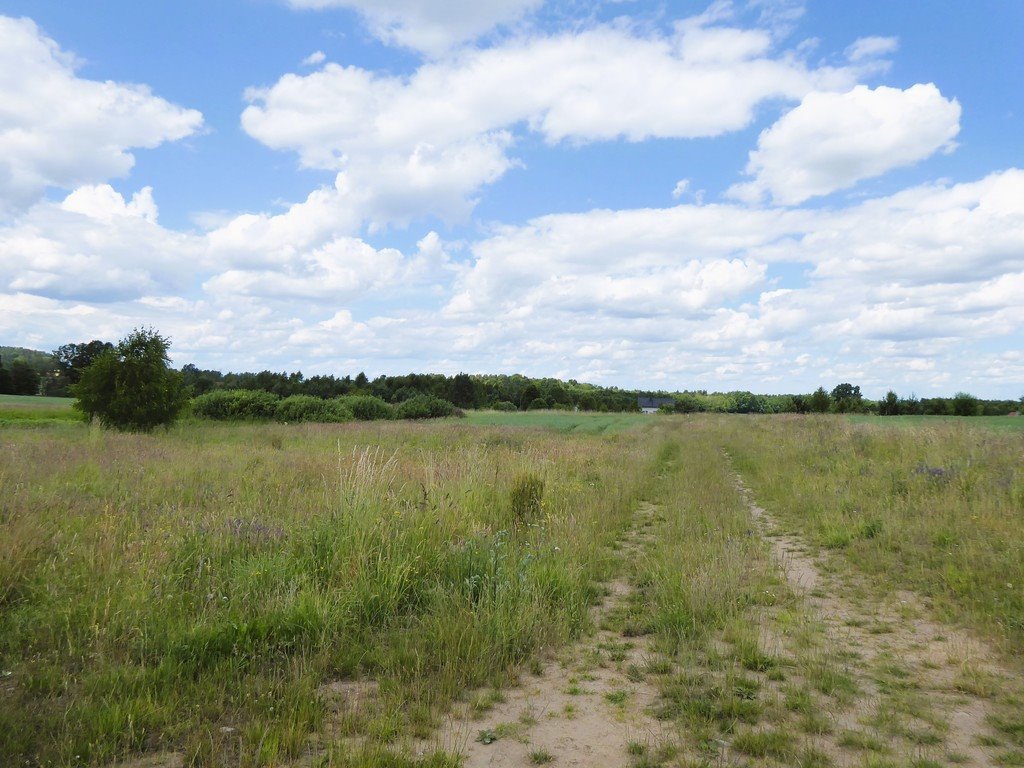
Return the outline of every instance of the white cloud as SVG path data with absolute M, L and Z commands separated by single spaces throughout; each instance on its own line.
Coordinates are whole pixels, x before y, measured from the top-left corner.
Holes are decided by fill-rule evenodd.
M 622 27 L 596 27 L 577 33 L 513 39 L 483 50 L 468 50 L 444 60 L 423 65 L 409 77 L 381 75 L 362 69 L 329 63 L 320 70 L 304 76 L 287 74 L 270 87 L 249 89 L 241 123 L 248 133 L 272 149 L 297 151 L 302 166 L 340 171 L 344 178 L 337 184 L 358 192 L 363 210 L 376 222 L 403 221 L 430 212 L 454 219 L 471 209 L 475 192 L 517 165 L 509 155 L 518 131 L 532 130 L 550 143 L 711 137 L 744 128 L 753 120 L 757 105 L 772 99 L 798 100 L 811 91 L 850 88 L 865 68 L 811 68 L 791 52 L 772 53 L 772 39 L 767 31 L 707 25 L 707 19 L 682 21 L 671 36 L 643 35 Z
M 177 359 L 228 368 L 300 368 L 306 372 L 473 370 L 567 375 L 606 383 L 803 390 L 851 379 L 870 392 L 893 386 L 901 392 L 1006 391 L 1021 363 L 975 350 L 1012 341 L 1024 325 L 1024 171 L 1011 169 L 968 184 L 922 186 L 841 209 L 820 211 L 713 205 L 549 215 L 516 227 L 502 227 L 472 246 L 468 262 L 452 261 L 437 234 L 427 234 L 411 254 L 376 247 L 328 226 L 341 193 L 329 187 L 277 215 L 246 215 L 204 235 L 185 235 L 161 229 L 147 189 L 126 200 L 105 186 L 77 190 L 61 203 L 41 203 L 0 234 L 0 330 L 10 339 L 49 348 L 70 338 L 117 337 L 139 323 L 152 323 L 174 337 Z M 779 285 L 778 269 L 804 271 L 799 287 Z M 984 384 L 989 371 L 998 384 Z
M 676 184 L 672 192 L 672 197 L 677 200 L 683 196 L 688 190 L 690 186 L 690 179 L 681 179 Z
M 357 11 L 365 18 L 372 32 L 381 40 L 435 55 L 443 53 L 454 45 L 474 39 L 499 25 L 515 21 L 527 13 L 540 7 L 544 0 L 420 0 L 287 0 L 292 8 L 303 9 L 349 8 Z
M 305 66 L 316 66 L 322 63 L 326 60 L 326 55 L 322 50 L 317 50 L 302 60 L 302 64 Z
M 277 264 L 271 269 L 232 269 L 218 274 L 203 285 L 204 291 L 214 297 L 246 296 L 274 300 L 301 299 L 314 302 L 345 303 L 373 294 L 390 293 L 414 290 L 443 277 L 449 260 L 436 233 L 431 232 L 420 241 L 418 253 L 408 258 L 394 248 L 376 249 L 358 238 L 336 237 L 319 247 Z
M 13 223 L 0 229 L 0 292 L 23 292 L 49 298 L 102 302 L 135 298 L 149 294 L 176 293 L 191 288 L 192 272 L 203 259 L 204 245 L 198 237 L 165 229 L 157 223 L 157 211 L 150 188 L 144 188 L 127 201 L 108 185 L 80 187 L 59 203 L 39 202 Z
M 850 62 L 859 62 L 864 60 L 892 54 L 898 50 L 899 42 L 897 38 L 873 36 L 858 39 L 846 49 L 846 56 Z
M 75 76 L 75 59 L 42 33 L 31 19 L 0 18 L 0 218 L 29 207 L 47 187 L 71 188 L 124 175 L 134 166 L 133 148 L 150 148 L 191 135 L 202 126 L 202 116 L 198 111 L 181 108 L 153 95 L 147 86 L 89 80 Z
M 732 186 L 730 196 L 749 201 L 758 201 L 770 194 L 776 203 L 798 204 L 810 198 L 850 187 L 861 180 L 881 175 L 892 169 L 917 163 L 938 151 L 952 151 L 962 109 L 957 101 L 944 98 L 934 84 L 918 84 L 904 90 L 881 86 L 873 90 L 860 85 L 845 93 L 809 93 L 798 106 L 760 134 L 757 150 L 751 152 L 746 172 L 755 177 L 753 181 Z

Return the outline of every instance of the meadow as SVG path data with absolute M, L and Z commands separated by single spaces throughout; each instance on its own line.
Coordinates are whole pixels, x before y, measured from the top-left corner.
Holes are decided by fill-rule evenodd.
M 637 416 L 555 413 L 478 413 L 456 420 L 299 425 L 191 422 L 149 435 L 120 434 L 57 419 L 30 429 L 12 419 L 0 427 L 0 765 L 106 766 L 142 755 L 172 754 L 187 766 L 455 766 L 463 763 L 457 749 L 424 747 L 456 706 L 473 701 L 481 716 L 529 671 L 604 630 L 651 643 L 648 661 L 628 670 L 628 680 L 653 687 L 658 698 L 643 714 L 660 722 L 662 744 L 630 743 L 621 765 L 687 765 L 721 758 L 721 750 L 780 765 L 829 765 L 868 737 L 842 719 L 868 691 L 886 707 L 909 706 L 909 679 L 881 695 L 877 678 L 892 665 L 864 668 L 829 646 L 832 636 L 772 560 L 772 548 L 736 483 L 737 471 L 754 496 L 842 584 L 854 584 L 869 608 L 898 588 L 922 597 L 925 615 L 990 644 L 1000 671 L 973 670 L 971 690 L 985 695 L 991 752 L 1009 766 L 1024 753 L 1019 660 L 1024 651 L 1024 433 L 955 420 L 891 427 L 828 416 Z M 873 732 L 880 761 L 913 743 L 943 759 L 959 754 L 939 726 Z M 372 704 L 338 711 L 332 691 L 359 685 L 373 687 Z M 625 608 L 602 618 L 594 613 L 616 578 L 630 585 Z M 638 528 L 637 509 L 651 509 L 641 550 L 622 547 Z M 617 651 L 597 648 L 588 663 L 614 664 Z M 618 707 L 631 698 L 625 689 L 605 694 Z M 923 664 L 921 690 L 932 683 Z

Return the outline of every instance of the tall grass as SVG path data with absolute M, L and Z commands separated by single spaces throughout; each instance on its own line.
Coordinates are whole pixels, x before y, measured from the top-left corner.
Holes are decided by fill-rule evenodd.
M 1000 641 L 1011 654 L 1024 652 L 1024 432 L 992 431 L 967 421 L 919 423 L 905 429 L 888 429 L 885 425 L 853 424 L 835 417 L 768 417 L 741 417 L 719 421 L 720 436 L 762 502 L 815 543 L 845 556 L 848 562 L 888 588 L 909 588 L 927 596 L 944 617 L 961 621 Z
M 566 641 L 585 629 L 596 583 L 612 567 L 606 546 L 620 533 L 648 479 L 654 441 L 637 433 L 572 438 L 452 425 L 375 424 L 315 426 L 189 424 L 155 436 L 112 434 L 84 427 L 6 431 L 0 469 L 0 671 L 0 764 L 102 765 L 141 752 L 173 748 L 197 765 L 276 765 L 307 750 L 309 734 L 323 730 L 327 711 L 317 686 L 332 679 L 371 678 L 380 683 L 382 707 L 349 729 L 370 745 L 427 733 L 453 697 L 469 686 L 499 683 L 531 654 Z M 514 483 L 532 477 L 526 515 Z

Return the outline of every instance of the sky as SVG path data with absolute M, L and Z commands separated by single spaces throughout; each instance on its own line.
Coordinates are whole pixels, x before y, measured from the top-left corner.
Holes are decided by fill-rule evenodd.
M 1024 114 L 1024 3 L 1014 0 L 844 3 L 820 0 L 605 0 L 177 0 L 173 4 L 116 0 L 0 0 L 0 343 L 47 350 L 68 342 L 120 339 L 135 327 L 153 327 L 171 339 L 173 362 L 234 371 L 272 369 L 316 374 L 519 373 L 642 389 L 805 392 L 847 381 L 878 398 L 888 389 L 924 397 L 967 391 L 982 397 L 1024 397 Z

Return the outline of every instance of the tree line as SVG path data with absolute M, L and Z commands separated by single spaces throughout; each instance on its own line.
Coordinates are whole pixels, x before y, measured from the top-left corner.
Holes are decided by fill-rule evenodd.
M 522 375 L 421 374 L 383 375 L 370 379 L 366 374 L 305 376 L 300 372 L 223 372 L 187 364 L 179 372 L 184 391 L 190 398 L 222 390 L 263 391 L 281 398 L 308 396 L 327 400 L 352 396 L 371 396 L 394 406 L 420 396 L 437 398 L 464 409 L 534 410 L 539 409 L 623 412 L 637 411 L 639 396 L 659 396 L 674 401 L 661 410 L 679 413 L 710 412 L 743 413 L 871 413 L 882 415 L 1003 415 L 1022 408 L 1022 400 L 985 400 L 960 391 L 951 397 L 916 398 L 913 394 L 901 397 L 891 390 L 879 401 L 864 398 L 859 386 L 844 382 L 827 391 L 823 386 L 807 394 L 762 395 L 747 391 L 715 392 L 692 390 L 672 392 L 622 389 L 553 378 L 533 378 Z M 0 346 L 0 393 L 68 396 L 85 371 L 101 356 L 116 349 L 111 342 L 93 341 L 65 344 L 50 353 Z

